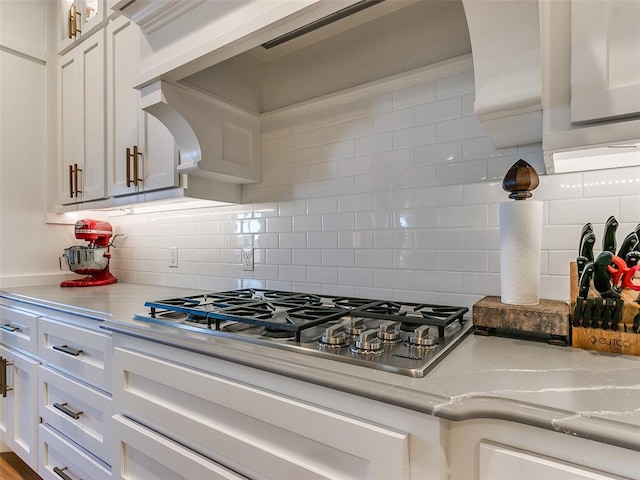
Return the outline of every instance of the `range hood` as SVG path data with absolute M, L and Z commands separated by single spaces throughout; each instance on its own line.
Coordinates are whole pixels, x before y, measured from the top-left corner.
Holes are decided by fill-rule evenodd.
M 240 184 L 260 181 L 260 115 L 278 109 L 469 53 L 473 54 L 476 88 L 475 114 L 497 148 L 538 143 L 542 140 L 541 72 L 538 0 L 507 2 L 500 0 L 369 0 L 358 2 L 345 0 L 288 2 L 277 0 L 266 2 L 244 0 L 220 7 L 226 10 L 217 18 L 212 17 L 215 2 L 188 0 L 157 2 L 131 0 L 120 2 L 114 7 L 141 24 L 146 34 L 140 84 L 143 108 L 164 123 L 174 135 L 181 152 L 181 172 L 197 177 Z M 248 17 L 241 27 L 229 30 L 223 19 L 231 20 L 236 14 Z

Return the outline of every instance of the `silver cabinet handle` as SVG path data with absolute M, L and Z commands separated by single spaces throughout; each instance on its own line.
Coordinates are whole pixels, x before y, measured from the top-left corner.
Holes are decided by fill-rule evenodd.
M 54 467 L 53 469 L 54 473 L 55 473 L 64 480 L 74 480 L 66 474 L 65 475 L 64 470 L 68 470 L 66 466 L 61 468 L 59 467 Z
M 3 398 L 7 398 L 7 392 L 13 390 L 13 387 L 9 387 L 7 384 L 7 367 L 14 364 L 8 362 L 6 358 L 0 357 L 0 392 Z
M 60 411 L 68 416 L 73 418 L 77 420 L 83 412 L 81 411 L 76 411 L 66 405 L 69 405 L 65 402 L 66 403 L 53 403 L 53 406 Z
M 81 350 L 72 348 L 67 345 L 63 345 L 59 346 L 55 345 L 52 348 L 55 350 L 60 351 L 69 355 L 76 356 L 80 356 L 78 355 L 84 351 Z
M 19 329 L 16 327 L 14 327 L 9 324 L 2 324 L 1 326 L 0 324 L 0 329 L 10 332 L 14 332 Z

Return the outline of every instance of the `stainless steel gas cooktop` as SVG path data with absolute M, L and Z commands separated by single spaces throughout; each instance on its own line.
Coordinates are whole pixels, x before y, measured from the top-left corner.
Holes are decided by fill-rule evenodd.
M 148 312 L 133 316 L 137 320 L 171 326 L 242 341 L 335 360 L 414 377 L 422 377 L 472 330 L 472 324 L 463 317 L 469 310 L 464 307 L 412 303 L 257 289 L 245 289 L 145 302 Z

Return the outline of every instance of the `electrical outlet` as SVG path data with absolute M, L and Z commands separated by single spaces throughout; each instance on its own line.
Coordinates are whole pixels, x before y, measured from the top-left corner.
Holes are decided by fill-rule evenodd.
M 247 247 L 242 249 L 242 266 L 244 271 L 254 271 L 254 254 L 253 247 Z
M 176 247 L 169 247 L 169 267 L 173 268 L 177 268 L 178 266 L 178 248 Z

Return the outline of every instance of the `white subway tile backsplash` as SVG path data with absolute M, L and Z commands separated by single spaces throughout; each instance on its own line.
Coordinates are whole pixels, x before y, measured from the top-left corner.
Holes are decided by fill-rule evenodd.
M 418 167 L 416 168 L 409 168 L 393 171 L 393 183 L 396 188 L 414 188 L 436 186 L 436 171 L 435 167 Z
M 328 214 L 322 215 L 322 230 L 326 232 L 327 231 L 340 231 L 353 230 L 355 225 L 354 214 L 349 212 L 349 213 Z
M 635 195 L 637 196 L 621 197 L 619 200 L 620 204 L 620 208 L 619 221 L 623 222 L 636 223 L 640 223 L 640 195 Z
M 362 249 L 355 251 L 355 264 L 357 267 L 378 268 L 393 268 L 393 250 L 389 249 Z
M 446 99 L 433 102 L 415 107 L 415 124 L 418 125 L 426 123 L 433 123 L 460 117 L 462 116 L 462 101 L 461 97 L 453 97 Z
M 404 108 L 406 109 L 397 110 L 377 115 L 373 118 L 373 132 L 377 134 L 381 133 L 413 126 L 414 124 L 414 110 L 410 108 Z
M 279 248 L 291 248 L 293 249 L 298 248 L 307 248 L 307 234 L 302 232 L 297 233 L 279 233 Z
M 374 287 L 379 288 L 406 289 L 415 289 L 415 273 L 411 270 L 378 269 L 377 269 L 374 272 Z
M 338 268 L 338 282 L 343 285 L 351 285 L 361 287 L 373 287 L 374 283 L 374 270 L 365 268 Z
M 439 99 L 452 97 L 456 97 L 475 92 L 475 87 L 474 72 L 472 71 L 465 72 L 450 76 L 437 80 L 437 98 Z
M 329 143 L 335 143 L 338 138 L 338 131 L 337 126 L 333 125 L 329 125 L 324 127 L 307 132 L 307 139 L 306 146 L 312 146 L 321 145 Z
M 484 227 L 488 227 L 488 206 L 484 205 L 476 206 L 465 206 L 443 207 L 439 208 L 437 213 L 438 219 L 438 226 L 443 228 L 460 227 L 458 228 Z
M 618 198 L 614 197 L 607 197 L 605 198 L 592 198 L 565 200 L 554 200 L 549 202 L 549 223 L 555 225 L 562 225 L 583 224 L 588 222 L 595 223 L 604 223 L 610 215 L 619 216 L 619 205 Z
M 410 86 L 393 92 L 393 109 L 399 109 L 408 107 L 412 107 L 419 104 L 433 101 L 437 99 L 436 81 Z
M 412 167 L 414 166 L 414 149 L 404 149 L 400 150 L 378 153 L 373 156 L 374 161 L 373 165 L 376 172 L 383 172 Z
M 292 264 L 296 265 L 317 266 L 322 265 L 322 249 L 313 249 L 309 248 L 307 249 L 296 249 L 292 250 Z
M 308 232 L 307 237 L 307 246 L 310 248 L 320 248 L 322 249 L 337 248 L 338 244 L 338 237 L 337 232 Z
M 640 194 L 640 166 L 623 168 L 613 169 L 605 177 L 598 171 L 585 172 L 583 175 L 583 187 L 584 197 L 615 197 Z
M 338 139 L 342 140 L 372 135 L 373 131 L 373 117 L 365 117 L 342 123 L 337 125 L 338 131 Z
M 417 147 L 436 143 L 437 124 L 426 124 L 394 131 L 393 134 L 393 148 L 397 149 Z
M 436 179 L 438 185 L 469 184 L 470 183 L 483 182 L 487 179 L 488 165 L 486 160 L 476 160 L 467 162 L 444 164 L 436 166 Z
M 468 116 L 457 119 L 447 120 L 437 123 L 437 139 L 438 143 L 475 137 L 483 136 L 484 132 L 477 119 L 475 116 Z
M 387 93 L 360 100 L 354 103 L 355 113 L 355 118 L 370 117 L 385 112 L 391 111 L 393 108 L 393 97 L 391 93 Z
M 393 138 L 392 133 L 385 133 L 383 134 L 379 134 L 356 138 L 355 141 L 355 155 L 365 155 L 388 151 L 392 150 L 393 144 Z
M 322 266 L 351 267 L 355 265 L 355 254 L 353 250 L 349 249 L 324 249 L 322 252 Z
M 462 144 L 460 141 L 446 142 L 415 148 L 415 166 L 432 165 L 436 165 L 448 163 L 456 163 L 462 161 Z
M 393 257 L 393 267 L 397 269 L 412 270 L 436 270 L 438 265 L 438 251 L 432 250 L 406 249 L 408 250 L 395 250 Z
M 470 60 L 440 79 L 432 71 L 358 89 L 343 95 L 264 115 L 262 130 L 262 182 L 242 186 L 244 205 L 192 209 L 112 217 L 115 232 L 124 234 L 113 254 L 112 268 L 121 281 L 222 290 L 246 287 L 291 289 L 327 294 L 350 295 L 470 306 L 485 295 L 499 295 L 500 250 L 499 203 L 509 201 L 501 183 L 508 168 L 520 157 L 531 163 L 540 175 L 540 187 L 533 192 L 534 199 L 544 202 L 541 272 L 541 298 L 568 300 L 568 263 L 576 256 L 579 233 L 583 223 L 593 223 L 599 247 L 605 220 L 612 214 L 622 223 L 618 232 L 629 232 L 640 220 L 640 167 L 545 176 L 541 143 L 496 150 L 472 113 L 475 99 L 473 74 Z M 255 271 L 242 271 L 241 247 L 254 246 Z M 168 268 L 168 246 L 180 248 L 180 269 Z

